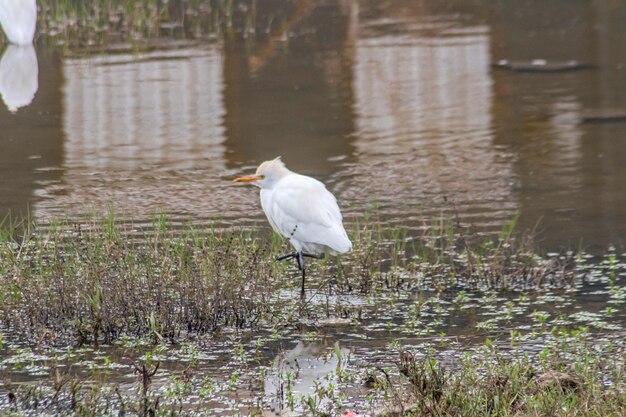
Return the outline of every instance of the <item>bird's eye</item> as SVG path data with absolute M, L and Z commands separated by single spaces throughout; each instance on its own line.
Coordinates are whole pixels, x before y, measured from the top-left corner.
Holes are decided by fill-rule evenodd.
M 259 175 L 258 177 L 261 179 L 265 179 L 265 175 Z

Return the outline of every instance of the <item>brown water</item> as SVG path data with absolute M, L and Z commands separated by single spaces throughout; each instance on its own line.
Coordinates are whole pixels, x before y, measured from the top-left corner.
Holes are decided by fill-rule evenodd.
M 159 49 L 143 53 L 70 54 L 42 44 L 36 45 L 36 59 L 19 57 L 8 47 L 3 56 L 6 69 L 13 59 L 31 71 L 21 89 L 26 98 L 38 77 L 34 100 L 11 113 L 7 107 L 16 105 L 4 83 L 3 97 L 8 106 L 0 108 L 0 215 L 30 211 L 38 220 L 111 206 L 133 218 L 147 218 L 157 210 L 198 219 L 219 219 L 235 224 L 263 221 L 256 190 L 234 186 L 227 180 L 253 169 L 260 161 L 282 155 L 289 168 L 324 180 L 337 196 L 349 219 L 378 204 L 388 222 L 419 224 L 442 211 L 457 211 L 463 221 L 483 231 L 496 231 L 519 210 L 522 228 L 538 227 L 546 250 L 583 245 L 592 250 L 623 244 L 626 231 L 626 121 L 582 122 L 587 111 L 614 109 L 626 113 L 626 4 L 612 1 L 531 1 L 519 2 L 412 0 L 388 2 L 345 0 L 341 1 L 257 2 L 255 38 L 217 37 L 199 42 L 162 42 Z M 528 61 L 543 59 L 549 63 L 575 60 L 589 67 L 564 72 L 526 72 L 492 67 L 501 59 Z M 277 9 L 286 15 L 277 29 L 270 23 Z

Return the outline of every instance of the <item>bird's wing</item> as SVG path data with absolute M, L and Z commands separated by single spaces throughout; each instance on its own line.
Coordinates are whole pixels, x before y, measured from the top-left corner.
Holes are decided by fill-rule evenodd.
M 342 216 L 334 196 L 325 188 L 324 184 L 310 177 L 295 174 L 282 180 L 266 195 L 261 197 L 263 209 L 266 213 L 272 227 L 285 237 L 304 243 L 312 243 L 327 246 L 337 252 L 345 252 L 350 249 L 351 245 L 342 224 Z

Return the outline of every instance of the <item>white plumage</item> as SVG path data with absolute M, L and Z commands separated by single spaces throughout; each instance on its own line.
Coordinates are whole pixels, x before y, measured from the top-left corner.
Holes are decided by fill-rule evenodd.
M 28 45 L 32 43 L 34 36 L 36 26 L 37 12 L 36 0 L 0 0 L 0 23 L 10 42 L 19 45 Z
M 335 255 L 348 252 L 353 247 L 342 224 L 342 216 L 335 197 L 326 188 L 324 184 L 313 178 L 289 171 L 279 158 L 261 163 L 254 175 L 237 178 L 234 182 L 251 182 L 260 187 L 261 205 L 273 229 L 289 240 L 296 252 L 279 257 L 278 259 L 296 258 L 303 273 L 303 292 L 304 290 L 304 257 L 322 258 L 326 252 Z

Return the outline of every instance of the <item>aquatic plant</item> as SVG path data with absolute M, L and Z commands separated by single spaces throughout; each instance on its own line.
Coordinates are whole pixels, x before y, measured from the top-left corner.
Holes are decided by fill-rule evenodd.
M 395 361 L 368 365 L 340 354 L 337 345 L 326 354 L 338 360 L 336 369 L 324 377 L 324 383 L 318 383 L 313 394 L 297 397 L 293 390 L 296 373 L 278 371 L 281 387 L 280 408 L 304 415 L 340 415 L 349 408 L 356 414 L 384 417 L 399 416 L 480 416 L 489 415 L 527 417 L 536 416 L 571 416 L 623 415 L 626 411 L 625 344 L 623 338 L 600 338 L 583 327 L 555 334 L 551 346 L 537 352 L 512 347 L 487 338 L 482 345 L 457 347 L 456 353 L 444 350 L 393 347 L 386 353 L 390 356 L 396 351 Z M 161 375 L 158 362 L 148 355 L 144 362 L 134 364 L 136 381 L 130 390 L 115 384 L 97 383 L 87 384 L 56 367 L 49 382 L 39 385 L 4 384 L 9 393 L 7 403 L 0 403 L 0 408 L 14 412 L 18 415 L 40 413 L 77 416 L 96 415 L 130 415 L 134 416 L 165 415 L 172 416 L 215 415 L 211 405 L 219 401 L 231 405 L 229 412 L 248 415 L 263 415 L 263 381 L 267 376 L 266 372 L 259 373 L 257 382 L 235 370 L 232 375 L 219 379 L 196 373 L 195 364 L 169 375 Z M 256 398 L 243 403 L 227 399 L 238 390 L 249 392 Z M 159 377 L 159 387 L 151 380 Z
M 401 351 L 396 373 L 379 369 L 369 371 L 369 384 L 384 395 L 383 405 L 372 413 L 380 417 L 395 416 L 483 416 L 487 415 L 510 416 L 569 416 L 622 415 L 626 412 L 624 368 L 624 342 L 593 341 L 594 336 L 584 330 L 568 332 L 554 339 L 556 346 L 536 356 L 522 350 L 507 351 L 488 338 L 482 348 L 468 351 L 450 366 L 445 365 L 434 356 L 417 355 L 410 351 Z

